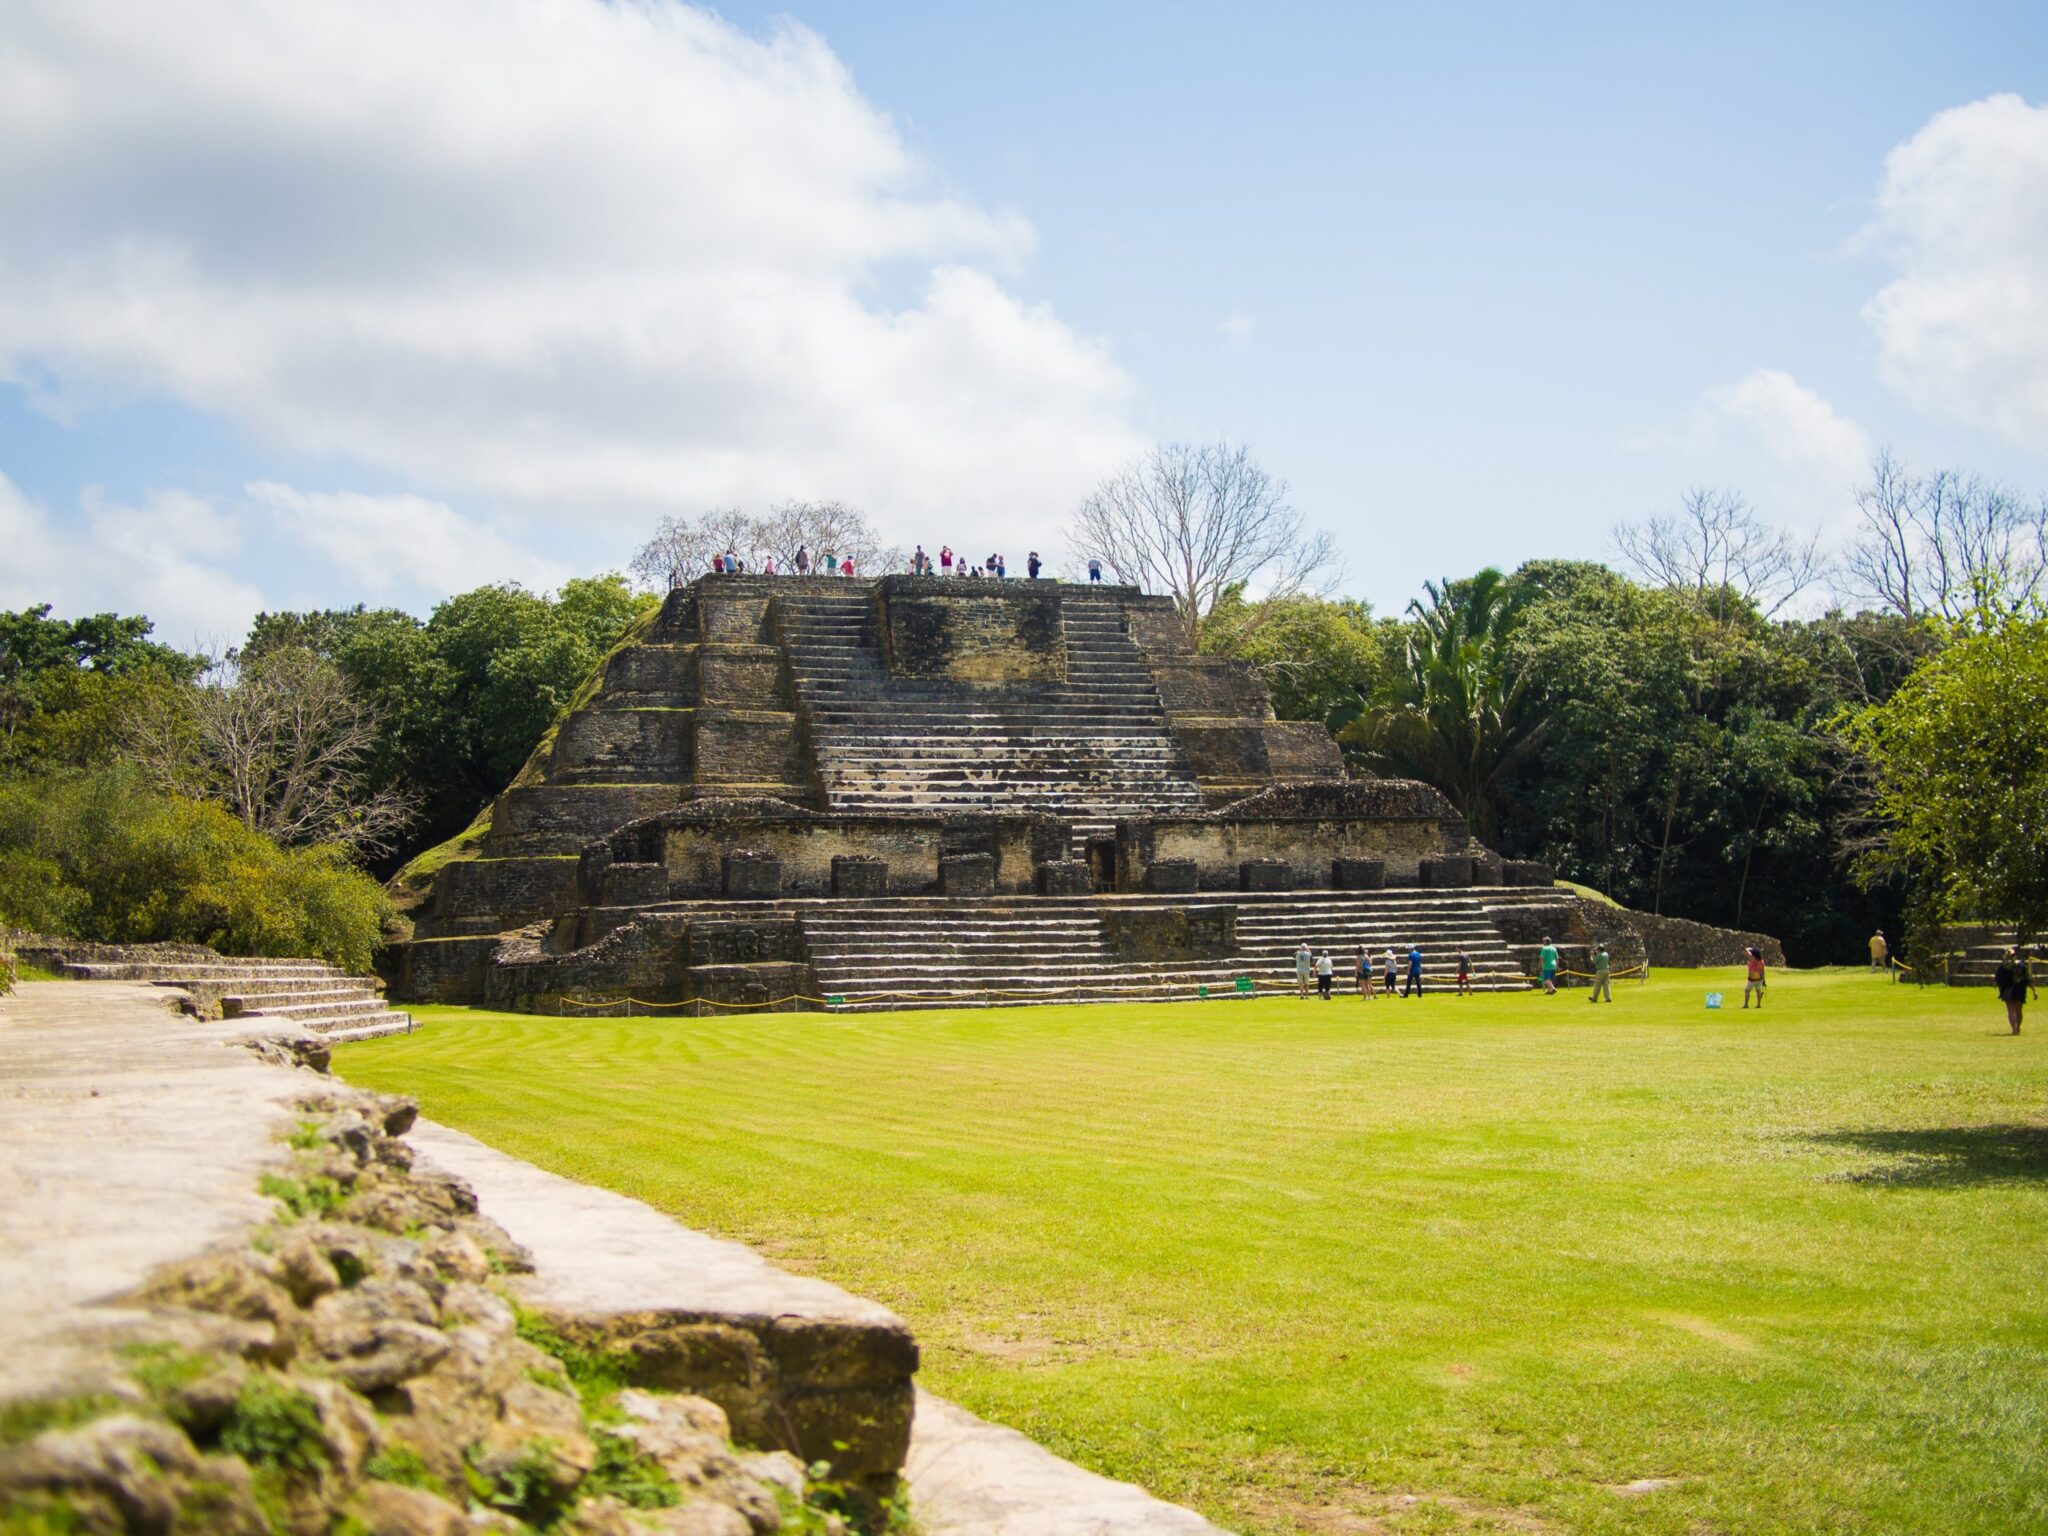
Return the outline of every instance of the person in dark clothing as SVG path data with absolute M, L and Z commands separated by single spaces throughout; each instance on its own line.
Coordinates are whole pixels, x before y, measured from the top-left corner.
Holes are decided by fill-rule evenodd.
M 2005 1004 L 2010 1031 L 2015 1035 L 2021 1032 L 2024 1006 L 2030 995 L 2038 996 L 2026 958 L 2020 949 L 2013 948 L 1994 971 L 1994 981 L 2001 1001 Z
M 1407 956 L 1407 970 L 1402 989 L 1402 996 L 1421 995 L 1423 988 L 1422 954 L 1419 945 L 1412 945 Z
M 1031 551 L 1028 555 L 1027 562 L 1027 567 L 1029 578 L 1035 580 L 1039 578 L 1042 564 L 1039 554 L 1035 551 Z
M 1102 564 L 1099 558 L 1091 557 L 1087 563 L 1088 575 L 1091 583 L 1100 583 L 1102 579 Z

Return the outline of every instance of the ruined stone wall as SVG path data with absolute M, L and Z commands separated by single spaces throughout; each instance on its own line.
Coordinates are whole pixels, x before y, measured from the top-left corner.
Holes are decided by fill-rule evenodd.
M 1065 639 L 1059 587 L 1049 584 L 994 582 L 962 588 L 959 579 L 891 577 L 880 582 L 877 593 L 886 664 L 891 675 L 906 678 L 940 678 L 969 683 L 1060 682 L 1066 679 Z
M 829 1529 L 834 1509 L 881 1525 L 895 1498 L 911 1420 L 917 1349 L 904 1329 L 706 1313 L 593 1314 L 554 1307 L 523 1312 L 517 1278 L 533 1264 L 459 1179 L 417 1172 L 404 1134 L 417 1114 L 412 1101 L 321 1086 L 298 1096 L 290 1140 L 262 1184 L 278 1215 L 202 1255 L 163 1266 L 119 1305 L 118 1322 L 70 1389 L 6 1403 L 11 1434 L 0 1448 L 0 1525 L 11 1531 L 259 1533 L 465 1536 L 539 1527 L 564 1536 L 625 1536 L 684 1531 L 767 1536 L 794 1515 L 805 1529 Z M 819 1462 L 832 1465 L 830 1484 L 812 1479 Z

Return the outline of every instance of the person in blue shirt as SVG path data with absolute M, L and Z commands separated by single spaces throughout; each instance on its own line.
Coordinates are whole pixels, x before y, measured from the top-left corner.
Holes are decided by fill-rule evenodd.
M 1423 988 L 1422 955 L 1419 945 L 1411 945 L 1407 958 L 1407 972 L 1402 989 L 1403 998 L 1413 994 L 1420 995 Z

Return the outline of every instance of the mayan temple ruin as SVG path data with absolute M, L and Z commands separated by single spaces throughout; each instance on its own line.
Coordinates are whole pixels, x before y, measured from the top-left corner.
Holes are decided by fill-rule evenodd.
M 1247 662 L 1193 654 L 1171 601 L 1119 586 L 895 576 L 872 580 L 711 575 L 679 589 L 617 649 L 453 857 L 406 883 L 414 933 L 386 957 L 397 997 L 559 1012 L 739 1004 L 845 1008 L 1212 996 L 1287 973 L 1302 939 L 1348 962 L 1356 946 L 1422 945 L 1434 976 L 1463 948 L 1481 988 L 1523 987 L 1546 933 L 1571 949 L 1611 935 L 1540 866 L 1507 862 L 1480 846 L 1439 791 L 1414 781 L 1347 777 L 1339 746 L 1319 724 L 1277 721 L 1264 682 Z

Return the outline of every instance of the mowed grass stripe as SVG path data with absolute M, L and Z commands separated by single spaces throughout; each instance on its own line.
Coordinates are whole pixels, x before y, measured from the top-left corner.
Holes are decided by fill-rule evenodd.
M 1858 972 L 1781 976 L 1763 1014 L 1702 1008 L 1709 986 L 1739 1003 L 1739 979 L 1669 972 L 1594 1009 L 1579 995 L 1296 1000 L 703 1019 L 560 1020 L 429 1009 L 424 1032 L 343 1050 L 344 1076 L 421 1096 L 429 1113 L 563 1173 L 618 1189 L 896 1306 L 920 1332 L 930 1384 L 1112 1475 L 1134 1478 L 1242 1529 L 1552 1529 L 1600 1532 L 2029 1531 L 2048 1529 L 2048 1114 L 2048 1054 L 2035 1034 L 2007 1037 L 1989 994 L 1900 987 Z M 1639 1496 L 1615 1491 L 1639 1477 L 1675 1480 Z

